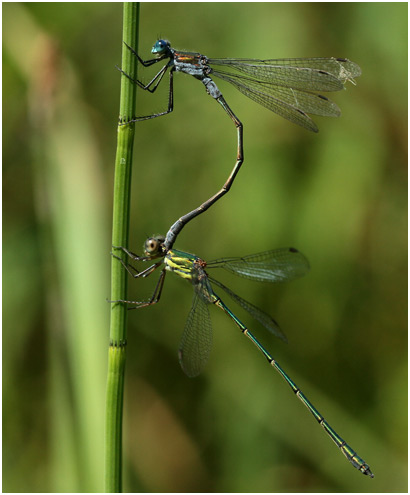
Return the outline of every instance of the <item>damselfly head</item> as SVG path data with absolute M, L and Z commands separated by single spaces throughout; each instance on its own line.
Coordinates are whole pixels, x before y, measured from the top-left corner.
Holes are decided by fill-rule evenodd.
M 160 235 L 156 235 L 149 238 L 145 241 L 144 246 L 144 251 L 146 255 L 152 257 L 157 256 L 163 254 L 163 244 L 165 240 L 165 237 Z
M 169 41 L 161 39 L 158 39 L 152 48 L 151 53 L 152 53 L 159 56 L 167 55 L 170 49 L 171 45 Z

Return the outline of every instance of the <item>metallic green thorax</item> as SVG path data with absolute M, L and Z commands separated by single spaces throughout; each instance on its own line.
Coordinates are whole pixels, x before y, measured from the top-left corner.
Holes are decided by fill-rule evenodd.
M 196 266 L 200 266 L 204 262 L 198 257 L 192 254 L 187 253 L 177 250 L 173 249 L 169 250 L 164 259 L 164 263 L 167 270 L 175 273 L 184 279 L 191 280 L 194 275 L 196 271 Z
M 166 270 L 170 271 L 191 282 L 194 286 L 197 295 L 206 303 L 210 303 L 217 304 L 221 299 L 215 294 L 209 281 L 208 276 L 204 269 L 207 264 L 204 260 L 192 254 L 173 249 L 174 250 L 169 250 L 164 259 L 164 262 Z M 234 317 L 232 313 L 229 316 Z

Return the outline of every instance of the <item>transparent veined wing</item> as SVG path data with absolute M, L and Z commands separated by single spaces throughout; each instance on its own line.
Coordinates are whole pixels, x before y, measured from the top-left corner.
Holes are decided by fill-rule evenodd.
M 183 334 L 181 340 L 178 353 L 180 365 L 185 373 L 190 377 L 198 376 L 204 368 L 209 358 L 212 345 L 212 326 L 208 307 L 209 301 L 206 294 L 200 292 L 208 289 L 200 281 L 194 288 L 194 297 L 192 306 L 186 322 Z
M 361 76 L 361 69 L 357 64 L 347 59 L 341 58 L 323 58 L 317 57 L 315 58 L 273 59 L 262 60 L 252 59 L 212 59 L 208 58 L 207 61 L 210 65 L 222 66 L 234 72 L 245 74 L 258 81 L 265 81 L 274 85 L 309 91 L 338 91 L 343 89 L 345 83 L 349 81 L 355 84 L 354 78 Z
M 232 273 L 251 280 L 275 283 L 293 280 L 305 275 L 309 270 L 309 263 L 305 256 L 295 248 L 281 248 L 242 257 L 219 259 L 207 263 L 207 268 L 223 268 Z
M 227 287 L 220 282 L 210 277 L 209 278 L 210 281 L 225 291 L 231 298 L 251 315 L 255 319 L 260 323 L 268 330 L 277 337 L 287 342 L 287 338 L 281 330 L 277 322 L 269 315 L 248 301 L 247 301 L 232 291 Z

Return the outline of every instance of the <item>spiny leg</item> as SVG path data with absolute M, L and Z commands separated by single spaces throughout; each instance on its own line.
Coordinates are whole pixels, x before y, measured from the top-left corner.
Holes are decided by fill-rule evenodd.
M 111 252 L 112 257 L 117 258 L 123 266 L 128 272 L 131 275 L 135 278 L 144 278 L 150 275 L 154 271 L 162 264 L 162 260 L 153 264 L 149 267 L 142 271 L 140 271 L 132 265 L 128 264 L 120 257 Z M 130 251 L 126 248 L 121 246 L 117 246 L 111 245 L 115 249 L 122 250 L 126 254 L 132 259 L 136 261 L 150 261 L 154 259 L 154 257 L 148 256 L 140 256 Z
M 163 59 L 162 58 L 158 58 L 150 59 L 146 61 L 143 60 L 133 48 L 124 41 L 123 42 L 127 48 L 131 51 L 133 55 L 137 57 L 138 61 L 145 67 L 147 67 L 159 62 Z
M 154 271 L 162 264 L 162 259 L 161 261 L 154 264 L 142 271 L 140 271 L 132 265 L 126 263 L 123 259 L 118 256 L 111 253 L 112 256 L 120 261 L 120 262 L 130 275 L 134 278 L 140 278 L 140 277 L 144 278 L 150 275 Z
M 153 259 L 153 257 L 151 256 L 140 256 L 124 247 L 112 245 L 112 248 L 116 249 L 121 250 L 125 253 L 132 259 L 136 261 L 148 261 Z
M 119 123 L 121 125 L 125 125 L 130 123 L 142 121 L 151 119 L 171 113 L 173 110 L 173 74 L 174 70 L 172 68 L 169 73 L 169 89 L 168 108 L 162 112 L 146 116 L 137 117 L 126 122 Z M 158 87 L 159 81 L 152 92 Z M 161 76 L 161 80 L 165 72 L 165 70 Z M 164 67 L 167 68 L 167 66 Z M 146 88 L 141 88 L 144 89 Z
M 174 69 L 172 66 L 169 73 L 169 88 L 168 107 L 165 111 L 146 116 L 136 117 L 136 118 L 126 122 L 120 122 L 120 125 L 125 125 L 129 123 L 147 120 L 171 113 L 173 110 L 173 75 Z M 134 79 L 117 66 L 117 68 L 120 72 L 134 83 L 138 85 L 141 89 L 150 91 L 153 94 L 162 80 L 163 77 L 170 66 L 167 63 L 153 78 L 149 83 L 145 85 L 140 81 Z M 135 50 L 125 43 L 128 48 L 138 59 L 140 63 L 146 67 L 150 66 L 162 60 L 161 58 L 157 59 L 152 59 L 147 61 L 143 61 L 136 52 Z M 155 85 L 152 89 L 151 86 L 155 81 Z
M 113 303 L 119 303 L 134 304 L 135 306 L 126 308 L 130 310 L 137 309 L 148 306 L 153 305 L 159 302 L 161 295 L 164 283 L 166 272 L 165 268 L 163 268 L 153 293 L 151 297 L 148 301 L 135 301 L 123 300 L 107 301 Z M 151 272 L 152 273 L 153 269 Z
M 168 68 L 168 65 L 164 65 L 161 69 L 153 78 L 151 81 L 146 84 L 143 83 L 137 79 L 134 79 L 128 74 L 120 68 L 121 67 L 116 66 L 117 70 L 119 71 L 130 80 L 135 84 L 139 86 L 141 89 L 146 90 L 152 93 L 154 93 L 162 79 Z M 155 85 L 152 89 L 151 86 L 155 81 Z

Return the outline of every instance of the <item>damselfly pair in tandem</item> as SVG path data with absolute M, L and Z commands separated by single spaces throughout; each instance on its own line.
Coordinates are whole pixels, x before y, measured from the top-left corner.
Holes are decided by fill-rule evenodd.
M 194 290 L 194 299 L 184 330 L 178 354 L 182 368 L 188 376 L 197 376 L 205 366 L 211 349 L 212 331 L 208 305 L 213 304 L 225 312 L 263 355 L 269 363 L 282 377 L 353 466 L 365 475 L 374 476 L 366 462 L 338 435 L 278 363 L 234 313 L 230 310 L 214 290 L 212 284 L 221 289 L 273 334 L 286 340 L 277 323 L 274 319 L 218 281 L 208 275 L 207 271 L 216 268 L 222 268 L 242 277 L 262 282 L 286 282 L 302 276 L 310 269 L 306 258 L 295 248 L 278 249 L 238 258 L 219 259 L 208 263 L 194 255 L 171 248 L 178 234 L 189 221 L 206 210 L 229 190 L 243 162 L 243 126 L 226 102 L 211 76 L 216 76 L 232 84 L 245 95 L 281 116 L 313 132 L 317 132 L 318 128 L 308 114 L 337 117 L 341 113 L 336 104 L 318 92 L 337 91 L 342 89 L 347 81 L 353 82 L 361 73 L 359 66 L 345 58 L 324 58 L 269 60 L 239 59 L 210 59 L 198 53 L 184 52 L 173 49 L 167 40 L 158 40 L 152 49 L 155 59 L 143 61 L 132 48 L 128 47 L 145 67 L 170 59 L 147 85 L 133 78 L 120 69 L 122 73 L 144 90 L 154 92 L 169 69 L 169 92 L 168 109 L 162 112 L 133 119 L 122 124 L 150 119 L 169 113 L 173 110 L 173 72 L 178 71 L 192 75 L 204 84 L 208 93 L 222 106 L 234 123 L 238 134 L 237 160 L 233 169 L 222 189 L 199 207 L 180 218 L 169 230 L 166 237 L 156 236 L 147 239 L 144 246 L 145 256 L 139 256 L 123 247 L 113 247 L 138 262 L 156 261 L 142 272 L 124 261 L 119 255 L 113 254 L 134 278 L 147 277 L 162 265 L 161 274 L 151 299 L 143 302 L 120 300 L 111 302 L 131 304 L 130 310 L 155 304 L 159 301 L 167 271 L 173 272 L 191 283 Z

